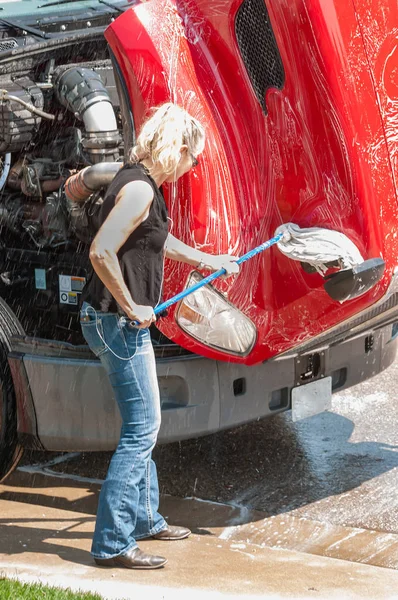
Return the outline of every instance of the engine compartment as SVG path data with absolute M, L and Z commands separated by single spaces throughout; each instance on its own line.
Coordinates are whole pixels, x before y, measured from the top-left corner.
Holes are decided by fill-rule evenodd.
M 111 96 L 103 80 L 107 82 L 112 91 L 115 87 L 112 67 L 110 61 L 81 63 L 73 65 L 56 65 L 54 59 L 49 59 L 38 76 L 33 73 L 0 78 L 0 153 L 2 157 L 2 174 L 0 180 L 1 208 L 1 227 L 7 229 L 6 236 L 16 237 L 16 244 L 26 248 L 54 248 L 74 242 L 74 236 L 62 216 L 61 188 L 69 176 L 87 166 L 103 162 L 115 162 L 123 156 L 123 152 L 118 98 L 114 90 Z
M 90 195 L 84 207 L 74 211 L 68 210 L 64 189 L 66 180 L 86 167 L 107 163 L 122 162 L 124 153 L 120 107 L 113 69 L 105 41 L 77 43 L 64 49 L 44 49 L 33 56 L 25 55 L 0 67 L 0 294 L 14 310 L 28 335 L 74 343 L 83 343 L 78 322 L 78 297 L 89 271 L 88 250 L 90 239 L 86 215 L 101 202 L 106 185 L 97 185 L 94 193 Z

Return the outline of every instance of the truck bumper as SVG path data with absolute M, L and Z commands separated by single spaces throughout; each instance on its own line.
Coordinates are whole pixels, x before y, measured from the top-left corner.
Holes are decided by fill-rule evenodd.
M 298 385 L 326 376 L 332 376 L 333 392 L 342 390 L 377 374 L 390 365 L 396 356 L 398 340 L 394 325 L 390 324 L 375 330 L 368 330 L 335 345 L 325 345 L 306 353 L 285 355 L 252 367 L 233 363 L 219 362 L 191 355 L 177 358 L 156 359 L 162 406 L 162 421 L 158 442 L 170 442 L 204 435 L 288 410 L 291 406 L 291 390 Z M 18 431 L 22 445 L 57 451 L 94 451 L 113 450 L 118 443 L 121 421 L 108 379 L 99 361 L 80 348 L 57 349 L 57 343 L 36 340 L 30 344 L 29 339 L 14 337 L 12 341 L 12 351 L 9 356 L 17 398 L 18 414 Z

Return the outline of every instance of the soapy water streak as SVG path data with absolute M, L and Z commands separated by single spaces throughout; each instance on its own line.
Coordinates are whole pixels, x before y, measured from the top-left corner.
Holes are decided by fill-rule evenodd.
M 230 4 L 225 0 L 167 0 L 145 3 L 146 17 L 145 27 L 162 65 L 164 81 L 157 80 L 158 90 L 165 84 L 168 98 L 180 104 L 203 123 L 208 133 L 205 151 L 199 166 L 180 182 L 169 186 L 166 195 L 173 223 L 172 233 L 187 243 L 208 252 L 239 255 L 269 238 L 280 223 L 292 221 L 306 227 L 319 226 L 345 232 L 364 257 L 379 249 L 376 229 L 372 224 L 381 216 L 385 203 L 369 184 L 370 177 L 364 184 L 358 174 L 364 165 L 364 177 L 377 176 L 377 161 L 370 154 L 377 148 L 374 132 L 365 122 L 362 131 L 356 122 L 358 98 L 368 84 L 364 79 L 363 47 L 359 28 L 352 27 L 352 54 L 338 16 L 324 3 L 326 32 L 331 41 L 329 50 L 337 52 L 335 64 L 344 85 L 336 85 L 325 61 L 324 39 L 314 25 L 310 4 L 284 1 L 268 8 L 286 72 L 286 85 L 282 91 L 269 90 L 266 100 L 268 111 L 266 118 L 254 102 L 236 42 Z M 245 277 L 217 282 L 216 287 L 254 321 L 259 331 L 258 346 L 265 345 L 274 353 L 309 336 L 308 322 L 313 336 L 346 315 L 326 298 L 318 280 L 310 280 L 300 267 L 274 250 L 245 264 Z M 167 262 L 165 288 L 173 295 L 184 285 L 188 270 L 175 263 Z M 396 112 L 391 118 L 387 136 L 396 146 Z M 166 335 L 177 334 L 173 324 L 165 321 L 161 328 Z M 139 84 L 145 87 L 150 76 L 143 64 Z M 289 282 L 288 286 L 274 285 L 284 275 Z M 236 89 L 230 75 L 236 69 Z M 374 229 L 373 240 L 364 234 Z M 144 101 L 152 97 L 148 89 Z
M 217 210 L 213 211 L 205 208 L 208 214 L 206 221 L 205 236 L 202 240 L 193 239 L 193 230 L 192 215 L 177 213 L 182 204 L 182 189 L 179 183 L 169 185 L 168 196 L 170 213 L 179 215 L 178 223 L 175 219 L 174 233 L 199 248 L 205 248 L 218 240 L 218 252 L 226 252 L 235 253 L 239 245 L 239 237 L 234 236 L 230 228 L 231 218 L 231 205 L 230 200 L 233 195 L 228 170 L 228 164 L 220 140 L 214 140 L 208 135 L 206 149 L 206 160 L 201 162 L 200 173 L 191 172 L 190 176 L 193 184 L 200 176 L 204 189 L 203 197 L 211 196 L 217 203 Z M 194 76 L 191 65 L 187 63 L 186 55 L 183 51 L 186 47 L 186 41 L 189 37 L 186 31 L 188 10 L 184 13 L 180 19 L 176 18 L 176 12 L 174 4 L 169 1 L 163 5 L 161 19 L 158 14 L 157 23 L 161 22 L 161 31 L 155 32 L 158 52 L 164 56 L 163 64 L 168 64 L 168 70 L 164 73 L 170 99 L 181 105 L 190 113 L 203 123 L 208 132 L 212 129 L 206 126 L 209 116 L 203 109 L 205 102 L 193 89 L 182 89 L 178 87 L 179 75 L 189 77 Z M 201 25 L 202 21 L 198 17 L 194 22 L 197 44 L 202 38 Z M 168 280 L 172 279 L 178 271 L 178 266 L 170 268 Z M 219 225 L 219 217 L 222 216 L 223 230 L 221 231 Z M 192 23 L 189 30 L 192 31 Z

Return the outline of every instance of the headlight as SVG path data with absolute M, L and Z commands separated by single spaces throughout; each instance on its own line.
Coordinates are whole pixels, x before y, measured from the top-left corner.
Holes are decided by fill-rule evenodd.
M 224 298 L 219 292 L 208 284 L 182 300 L 177 311 L 176 319 L 179 326 L 189 335 L 207 345 L 233 354 L 244 355 L 248 354 L 252 349 L 256 339 L 256 329 L 252 321 Z M 193 272 L 190 277 L 186 287 L 190 287 L 203 279 L 199 273 Z

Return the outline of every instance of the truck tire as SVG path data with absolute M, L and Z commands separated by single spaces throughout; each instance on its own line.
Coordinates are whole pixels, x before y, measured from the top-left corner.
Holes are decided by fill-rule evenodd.
M 16 334 L 23 335 L 23 330 L 15 315 L 9 308 L 5 302 L 0 298 L 0 482 L 2 482 L 16 467 L 23 453 L 23 449 L 18 442 L 17 431 L 17 413 L 15 393 L 10 368 L 7 359 L 7 355 L 10 348 L 9 342 L 11 335 Z

